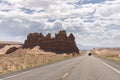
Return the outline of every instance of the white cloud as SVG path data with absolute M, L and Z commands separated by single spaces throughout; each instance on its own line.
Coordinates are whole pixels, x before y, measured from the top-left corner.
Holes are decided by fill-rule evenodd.
M 6 33 L 7 34 L 11 34 L 8 36 L 15 37 L 19 37 L 16 40 L 24 37 L 20 37 L 18 36 L 25 36 L 30 32 L 40 32 L 40 31 L 44 33 L 48 32 L 52 32 L 52 33 L 62 29 L 66 29 L 69 33 L 72 32 L 76 35 L 76 39 L 77 43 L 82 44 L 88 46 L 120 46 L 117 44 L 120 44 L 120 36 L 119 38 L 120 32 L 120 28 L 116 28 L 119 27 L 120 27 L 120 8 L 119 10 L 120 4 L 120 0 L 106 0 L 105 2 L 92 4 L 93 3 L 83 4 L 86 0 L 81 0 L 80 4 L 75 4 L 80 1 L 80 0 L 35 0 L 4 0 L 6 1 L 10 4 L 9 5 L 5 3 L 0 3 L 0 33 L 2 34 Z M 115 26 L 115 28 L 111 28 L 111 26 Z M 2 36 L 0 39 L 3 40 Z M 75 7 L 78 6 L 80 7 Z

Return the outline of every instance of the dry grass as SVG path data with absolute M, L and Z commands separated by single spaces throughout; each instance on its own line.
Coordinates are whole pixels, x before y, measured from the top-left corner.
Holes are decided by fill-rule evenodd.
M 91 51 L 95 54 L 96 54 L 101 57 L 115 61 L 120 63 L 120 49 L 115 49 L 111 48 L 113 49 L 99 49 Z
M 79 55 L 74 55 L 74 56 L 70 54 L 71 55 L 63 54 L 57 54 L 50 52 L 44 52 L 43 50 L 39 50 L 38 47 L 35 48 L 31 50 L 29 49 L 20 49 L 11 54 L 6 54 L 0 55 L 0 66 L 1 64 L 0 69 L 0 74 L 11 72 L 19 70 L 26 69 L 32 67 L 38 66 L 51 63 L 59 61 L 68 59 L 72 58 L 76 56 L 77 56 Z
M 86 54 L 87 50 L 81 50 L 79 51 L 80 55 L 82 55 Z
M 12 54 L 8 55 L 1 55 L 0 58 L 0 66 L 1 64 L 0 69 L 0 73 L 4 73 L 14 71 L 20 70 L 32 67 L 41 65 L 51 63 L 62 60 L 72 58 L 73 56 L 72 55 L 68 55 L 66 56 L 58 54 L 54 55 L 50 55 L 38 54 L 23 54 L 19 53 L 21 54 L 17 54 L 11 55 Z

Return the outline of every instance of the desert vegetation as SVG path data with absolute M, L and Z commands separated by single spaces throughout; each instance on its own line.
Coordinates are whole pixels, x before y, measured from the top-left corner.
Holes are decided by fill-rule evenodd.
M 120 64 L 120 48 L 97 48 L 99 49 L 94 49 L 92 52 L 98 56 L 108 59 L 119 62 Z
M 63 60 L 72 58 L 78 55 L 77 53 L 77 55 L 69 54 L 69 55 L 65 53 L 61 54 L 57 54 L 53 52 L 46 52 L 42 50 L 39 49 L 39 46 L 37 46 L 32 49 L 25 49 L 21 48 L 12 53 L 8 54 L 4 54 L 0 55 L 0 66 L 1 64 L 0 69 L 0 74 L 11 72 L 20 70 L 29 68 L 37 66 L 41 66 L 42 65 L 51 63 Z

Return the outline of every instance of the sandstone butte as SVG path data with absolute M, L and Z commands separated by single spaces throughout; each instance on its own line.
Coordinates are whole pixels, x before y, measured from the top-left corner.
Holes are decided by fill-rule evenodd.
M 79 53 L 79 49 L 77 47 L 75 42 L 75 38 L 73 34 L 71 32 L 68 37 L 65 30 L 61 30 L 63 31 L 59 31 L 59 33 L 55 34 L 55 37 L 51 37 L 51 34 L 49 33 L 45 36 L 41 33 L 30 33 L 27 37 L 27 38 L 24 43 L 23 48 L 34 48 L 36 46 L 40 46 L 40 49 L 43 49 L 45 51 L 50 51 L 58 53 Z

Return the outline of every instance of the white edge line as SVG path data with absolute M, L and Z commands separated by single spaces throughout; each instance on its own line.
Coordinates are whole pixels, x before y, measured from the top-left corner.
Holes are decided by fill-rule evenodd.
M 106 63 L 97 58 L 95 58 L 99 60 L 99 62 L 100 62 L 107 66 L 113 70 L 120 74 L 120 71 Z
M 15 74 L 15 75 L 10 76 L 3 78 L 0 79 L 1 80 L 12 78 L 23 74 L 28 73 L 35 70 L 42 68 L 40 67 L 38 68 L 37 68 L 27 71 Z

